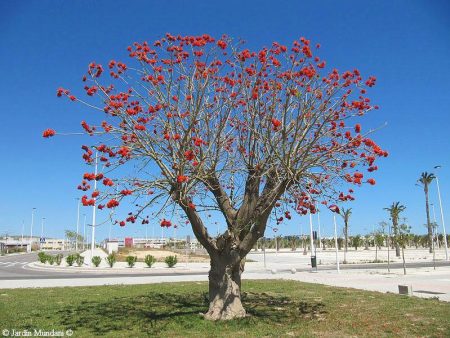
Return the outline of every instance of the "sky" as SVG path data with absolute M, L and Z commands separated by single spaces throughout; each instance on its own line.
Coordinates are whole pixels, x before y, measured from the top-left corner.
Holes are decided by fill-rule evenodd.
M 270 1 L 136 1 L 0 1 L 0 57 L 1 73 L 0 88 L 2 107 L 1 111 L 0 136 L 2 191 L 0 195 L 0 234 L 30 234 L 32 208 L 35 208 L 33 233 L 39 235 L 44 217 L 44 237 L 62 237 L 65 229 L 75 230 L 77 220 L 77 199 L 82 194 L 76 189 L 83 173 L 89 170 L 81 159 L 81 144 L 86 141 L 84 136 L 59 137 L 48 140 L 42 138 L 42 131 L 48 127 L 68 131 L 81 131 L 80 121 L 89 118 L 90 110 L 55 97 L 56 89 L 61 86 L 81 91 L 81 78 L 89 62 L 107 63 L 111 59 L 126 59 L 126 47 L 135 41 L 155 41 L 167 32 L 177 35 L 209 34 L 218 38 L 223 34 L 246 40 L 249 48 L 260 48 L 276 41 L 287 45 L 302 36 L 322 45 L 319 54 L 330 65 L 341 70 L 358 68 L 364 76 L 375 75 L 378 83 L 370 93 L 371 100 L 381 108 L 362 120 L 363 128 L 380 128 L 373 137 L 391 156 L 378 162 L 380 170 L 374 175 L 376 186 L 356 189 L 356 200 L 344 207 L 352 207 L 350 234 L 370 232 L 379 228 L 379 222 L 389 220 L 385 208 L 397 200 L 406 206 L 405 216 L 414 233 L 425 233 L 425 201 L 423 189 L 415 185 L 422 171 L 432 171 L 435 164 L 443 167 L 438 171 L 444 214 L 450 231 L 450 2 L 446 1 Z M 277 234 L 286 235 L 308 231 L 309 217 L 302 217 L 280 226 Z M 112 225 L 112 237 L 145 236 L 145 226 L 136 224 L 121 228 Z M 321 234 L 332 236 L 332 219 L 330 213 L 323 209 L 321 216 Z M 436 187 L 434 182 L 430 189 L 430 202 L 436 206 L 436 217 L 441 228 L 440 213 Z M 97 227 L 97 240 L 107 238 L 109 231 L 109 224 Z M 89 225 L 93 210 L 82 207 L 80 213 L 80 233 L 85 213 Z M 149 224 L 146 234 L 162 236 L 159 224 Z M 191 235 L 191 229 L 183 227 L 177 230 L 176 236 Z M 274 236 L 270 227 L 266 235 Z M 317 217 L 313 223 L 317 229 Z

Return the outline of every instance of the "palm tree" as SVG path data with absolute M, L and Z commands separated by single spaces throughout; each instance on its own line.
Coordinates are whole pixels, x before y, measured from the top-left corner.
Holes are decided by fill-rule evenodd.
M 352 213 L 351 208 L 347 209 L 342 208 L 340 214 L 342 217 L 344 221 L 344 237 L 345 235 L 344 244 L 344 259 L 343 263 L 345 264 L 347 263 L 346 259 L 346 255 L 348 248 L 348 225 L 349 219 Z
M 394 239 L 396 251 L 396 256 L 400 258 L 400 247 L 398 241 L 397 242 L 398 236 L 398 222 L 400 213 L 404 211 L 406 208 L 405 206 L 400 204 L 400 202 L 393 202 L 391 206 L 388 208 L 384 208 L 385 211 L 386 209 L 389 213 L 392 221 L 393 227 L 392 227 L 394 234 Z
M 427 223 L 428 237 L 428 241 L 429 251 L 431 254 L 433 250 L 432 245 L 432 225 L 430 221 L 429 205 L 428 190 L 429 186 L 431 183 L 435 178 L 434 174 L 432 173 L 423 172 L 420 177 L 418 181 L 422 184 L 424 191 L 425 195 L 426 209 Z

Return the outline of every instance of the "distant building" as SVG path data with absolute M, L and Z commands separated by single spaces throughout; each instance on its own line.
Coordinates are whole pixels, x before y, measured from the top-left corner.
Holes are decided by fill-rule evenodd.
M 64 250 L 66 245 L 66 241 L 63 239 L 55 239 L 45 238 L 45 240 L 42 244 L 41 242 L 40 249 L 43 250 Z
M 173 238 L 140 238 L 126 237 L 123 239 L 106 239 L 102 242 L 102 246 L 109 252 L 108 245 L 112 248 L 121 248 L 125 247 L 132 248 L 161 248 L 165 246 L 175 245 L 178 247 L 185 247 L 187 242 L 185 238 L 181 239 Z M 200 249 L 201 247 L 196 238 L 190 238 L 188 243 L 188 247 L 192 250 Z

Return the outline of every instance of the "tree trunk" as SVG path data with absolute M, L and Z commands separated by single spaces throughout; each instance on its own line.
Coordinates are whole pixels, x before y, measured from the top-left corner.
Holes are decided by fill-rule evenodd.
M 395 242 L 396 257 L 400 257 L 400 247 L 397 241 L 398 237 L 398 221 L 396 220 L 393 221 L 393 226 Z
M 426 211 L 427 221 L 428 239 L 429 253 L 431 253 L 433 252 L 432 243 L 432 226 L 430 221 L 429 206 L 428 191 L 428 187 L 426 183 L 424 186 L 425 195 L 426 199 Z
M 209 273 L 209 301 L 210 303 L 208 312 L 203 317 L 208 320 L 228 320 L 238 318 L 245 317 L 246 313 L 241 301 L 241 274 L 244 268 L 244 261 L 238 260 L 237 262 L 233 262 L 231 251 L 223 252 L 211 257 L 211 269 Z

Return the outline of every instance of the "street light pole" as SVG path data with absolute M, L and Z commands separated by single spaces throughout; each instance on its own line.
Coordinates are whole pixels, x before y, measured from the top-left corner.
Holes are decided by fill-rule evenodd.
M 21 240 L 21 247 L 23 247 L 24 235 L 24 226 L 25 226 L 24 224 L 24 220 L 23 219 L 22 225 Z
M 431 205 L 433 213 L 433 220 L 434 224 L 433 229 L 433 241 L 437 240 L 436 241 L 437 246 L 438 244 L 438 248 L 439 248 L 439 244 L 437 239 L 434 237 L 437 236 L 437 228 L 438 226 L 436 218 L 435 209 L 434 204 L 433 203 L 429 204 Z
M 95 236 L 96 216 L 96 204 L 95 202 L 96 198 L 94 198 L 94 202 L 93 209 L 92 219 L 91 248 L 91 259 L 94 255 L 95 241 Z M 96 191 L 97 185 L 97 181 L 98 161 L 98 151 L 96 151 L 95 158 L 95 168 L 94 175 L 95 173 L 94 188 L 94 192 Z
M 335 214 L 333 214 L 334 226 L 334 236 L 335 244 L 336 260 L 337 272 L 340 273 L 340 268 L 339 264 L 338 251 L 337 232 L 337 229 L 336 218 Z
M 77 215 L 76 232 L 75 247 L 75 251 L 78 252 L 78 239 L 79 229 L 80 211 L 80 198 L 76 198 L 77 202 Z
M 41 243 L 41 241 L 44 236 L 44 225 L 45 217 L 43 217 L 41 223 L 41 231 L 40 242 L 40 246 L 41 248 L 43 243 Z
M 41 223 L 41 238 L 45 237 L 43 236 L 44 232 L 44 225 L 45 217 L 43 217 Z
M 87 243 L 86 234 L 86 214 L 83 214 L 84 219 L 83 224 L 83 250 L 85 250 L 85 244 Z
M 32 208 L 31 226 L 30 233 L 30 253 L 32 250 L 32 239 L 33 233 L 34 217 L 34 212 L 36 209 L 37 208 Z
M 318 238 L 319 248 L 320 250 L 321 242 L 321 230 L 320 215 L 320 211 L 316 203 L 317 211 L 318 227 Z
M 445 225 L 444 216 L 440 191 L 438 176 L 436 175 L 435 174 L 437 187 L 439 202 L 440 205 L 441 219 L 443 231 L 444 245 L 445 249 L 446 261 L 450 260 L 449 259 L 448 255 L 448 251 L 447 242 Z M 441 168 L 441 166 L 436 166 L 433 168 L 437 169 Z
M 309 213 L 310 219 L 310 238 L 311 256 L 311 262 L 312 264 L 312 259 L 314 255 L 314 247 L 313 230 L 313 225 L 312 216 L 311 212 Z M 313 266 L 310 267 L 313 268 Z

